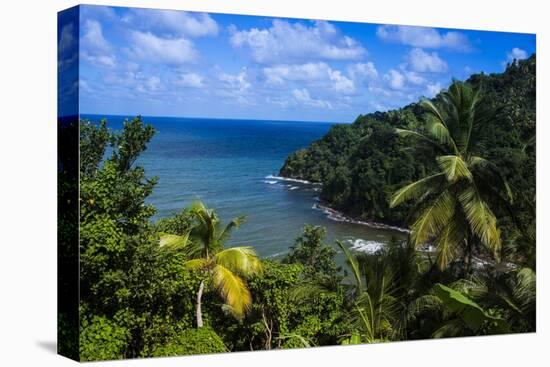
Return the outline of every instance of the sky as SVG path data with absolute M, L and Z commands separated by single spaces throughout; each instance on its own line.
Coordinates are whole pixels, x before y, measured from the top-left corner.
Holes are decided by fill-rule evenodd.
M 535 35 L 511 33 L 390 25 L 219 14 L 147 9 L 95 6 L 81 6 L 77 34 L 69 21 L 59 25 L 58 50 L 70 50 L 69 43 L 78 44 L 80 113 L 158 116 L 178 116 L 215 118 L 345 122 L 351 122 L 360 114 L 402 107 L 423 97 L 433 97 L 442 89 L 447 87 L 453 78 L 463 80 L 473 73 L 503 72 L 507 63 L 526 58 L 535 52 Z

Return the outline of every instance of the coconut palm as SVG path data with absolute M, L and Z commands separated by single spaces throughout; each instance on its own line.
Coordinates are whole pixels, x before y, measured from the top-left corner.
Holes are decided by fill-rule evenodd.
M 446 92 L 441 93 L 438 105 L 428 100 L 420 102 L 427 112 L 425 127 L 420 131 L 397 129 L 399 135 L 413 138 L 419 148 L 431 147 L 436 153 L 436 160 L 439 170 L 435 173 L 405 186 L 393 194 L 390 201 L 390 208 L 409 200 L 415 200 L 420 208 L 419 213 L 411 227 L 411 240 L 416 247 L 432 241 L 437 248 L 437 262 L 440 269 L 444 269 L 461 254 L 464 256 L 464 271 L 470 271 L 474 250 L 479 250 L 479 244 L 488 247 L 498 262 L 502 245 L 496 217 L 489 204 L 489 198 L 510 201 L 511 195 L 509 188 L 493 163 L 475 154 L 480 151 L 482 131 L 485 122 L 491 116 L 487 112 L 479 90 L 475 90 L 466 83 L 454 82 Z
M 393 340 L 400 332 L 401 305 L 396 293 L 398 287 L 395 281 L 396 272 L 392 267 L 392 262 L 388 254 L 376 254 L 364 256 L 359 258 L 353 254 L 349 250 L 340 240 L 336 242 L 342 251 L 351 270 L 355 284 L 352 287 L 351 295 L 353 299 L 353 305 L 350 314 L 351 321 L 355 330 L 350 337 L 342 341 L 343 344 L 357 344 L 358 340 L 368 343 Z
M 196 305 L 196 323 L 199 328 L 203 326 L 201 303 L 205 287 L 210 284 L 216 289 L 224 300 L 229 311 L 238 319 L 242 318 L 251 305 L 251 295 L 244 278 L 262 273 L 262 264 L 252 247 L 236 247 L 224 249 L 224 244 L 230 237 L 232 230 L 239 227 L 243 223 L 245 218 L 241 216 L 233 219 L 223 227 L 216 212 L 212 209 L 207 208 L 202 202 L 194 202 L 190 208 L 190 212 L 196 221 L 189 234 L 189 239 L 185 246 L 185 251 L 189 259 L 185 264 L 187 268 L 199 271 L 203 276 L 197 292 Z

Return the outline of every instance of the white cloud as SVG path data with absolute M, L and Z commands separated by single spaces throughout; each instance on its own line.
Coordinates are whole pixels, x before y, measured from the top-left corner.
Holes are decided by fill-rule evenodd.
M 405 88 L 406 78 L 403 74 L 398 71 L 394 69 L 390 69 L 387 74 L 384 75 L 384 79 L 388 82 L 388 84 L 392 89 L 397 90 L 401 90 Z
M 181 74 L 179 78 L 175 83 L 180 86 L 194 88 L 199 88 L 203 87 L 203 77 L 195 73 L 183 73 L 185 74 Z
M 407 57 L 408 62 L 412 70 L 419 72 L 443 72 L 447 71 L 448 67 L 447 63 L 439 57 L 436 52 L 426 52 L 419 48 L 415 48 L 410 51 Z
M 73 51 L 76 45 L 76 41 L 74 36 L 75 32 L 73 23 L 68 23 L 62 27 L 61 32 L 60 39 L 58 45 L 58 53 L 63 54 Z
M 366 63 L 357 63 L 352 65 L 348 67 L 348 72 L 353 79 L 358 81 L 365 80 L 370 80 L 378 78 L 378 72 L 373 62 L 368 62 Z
M 310 63 L 295 65 L 278 65 L 262 68 L 268 84 L 283 85 L 287 82 L 291 81 L 296 82 L 305 82 L 309 85 L 327 89 L 329 88 L 341 93 L 350 94 L 355 92 L 355 86 L 353 81 L 341 73 L 341 71 L 332 69 L 330 66 L 323 62 Z
M 426 88 L 425 93 L 426 97 L 432 98 L 434 97 L 441 91 L 442 87 L 440 83 L 438 82 L 434 83 L 431 83 L 426 86 Z
M 77 33 L 75 28 L 74 23 L 68 23 L 62 27 L 59 41 L 58 46 L 58 67 L 60 71 L 64 69 L 69 67 L 76 62 L 78 62 L 78 44 L 76 41 Z
M 264 29 L 253 28 L 248 30 L 236 30 L 235 26 L 230 29 L 231 35 L 230 42 L 235 47 L 249 48 L 252 53 L 252 58 L 259 63 L 285 63 L 315 59 L 320 60 L 355 60 L 362 57 L 367 51 L 356 41 L 349 37 L 341 35 L 333 25 L 325 21 L 317 21 L 311 26 L 307 26 L 301 23 L 292 23 L 282 20 L 274 19 L 270 28 Z
M 218 23 L 206 13 L 195 13 L 176 10 L 137 9 L 132 9 L 123 17 L 123 21 L 134 25 L 139 29 L 163 35 L 180 37 L 184 36 L 193 37 L 216 36 L 219 31 Z
M 95 56 L 83 53 L 83 57 L 88 61 L 95 64 L 98 64 L 109 67 L 113 67 L 116 66 L 116 62 L 114 56 L 110 56 L 104 55 Z
M 239 104 L 248 105 L 254 105 L 253 97 L 255 97 L 251 94 L 252 84 L 249 80 L 248 71 L 245 67 L 237 74 L 222 73 L 218 75 L 218 78 L 221 83 L 220 87 L 215 91 L 218 95 L 227 99 L 238 102 Z
M 104 37 L 101 24 L 97 21 L 93 20 L 86 20 L 83 26 L 83 35 L 81 38 L 81 57 L 86 61 L 93 64 L 109 67 L 114 67 L 116 64 L 116 59 L 113 53 L 113 49 L 110 43 Z
M 81 41 L 83 47 L 94 50 L 107 52 L 111 48 L 109 44 L 103 35 L 101 24 L 97 21 L 93 20 L 86 20 L 83 27 L 84 34 Z
M 145 84 L 147 88 L 147 90 L 152 91 L 157 91 L 162 88 L 162 84 L 160 78 L 156 76 L 153 76 L 146 79 Z
M 522 49 L 516 47 L 511 50 L 511 51 L 507 53 L 507 62 L 510 63 L 514 62 L 516 60 L 522 60 L 528 58 L 528 55 L 526 51 Z
M 316 81 L 328 78 L 328 75 L 330 68 L 326 63 L 321 62 L 317 63 L 309 63 L 297 65 L 289 65 L 285 64 L 262 68 L 268 84 L 283 84 L 287 81 Z
M 329 77 L 332 83 L 332 87 L 335 91 L 340 92 L 346 94 L 355 93 L 355 86 L 353 81 L 343 75 L 340 71 L 331 69 L 329 72 Z
M 80 80 L 79 78 L 78 84 L 79 90 L 83 92 L 91 92 L 93 91 L 88 82 L 87 81 L 87 80 L 81 78 Z
M 195 61 L 198 57 L 198 54 L 189 40 L 182 38 L 169 39 L 156 36 L 149 32 L 145 33 L 137 31 L 133 31 L 131 35 L 132 43 L 130 51 L 131 55 L 151 63 L 181 64 Z
M 450 31 L 445 33 L 441 33 L 437 30 L 433 28 L 412 26 L 404 26 L 385 25 L 377 27 L 377 36 L 384 41 L 399 43 L 415 47 L 428 48 L 444 48 L 463 52 L 470 51 L 472 47 L 468 39 L 464 34 L 454 31 Z
M 413 71 L 409 71 L 405 70 L 403 72 L 407 81 L 415 85 L 422 85 L 426 83 L 426 79 L 417 73 Z
M 331 109 L 333 108 L 331 103 L 327 101 L 320 99 L 316 99 L 311 97 L 308 90 L 304 88 L 305 89 L 295 89 L 291 92 L 294 99 L 297 103 L 302 104 L 307 106 L 324 108 Z

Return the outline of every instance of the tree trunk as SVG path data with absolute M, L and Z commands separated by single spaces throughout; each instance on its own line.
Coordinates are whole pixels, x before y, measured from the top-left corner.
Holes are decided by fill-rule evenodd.
M 264 345 L 266 350 L 270 350 L 271 349 L 272 335 L 272 330 L 273 326 L 272 321 L 270 322 L 271 326 L 268 324 L 264 309 L 262 307 L 262 320 L 264 324 L 266 337 L 266 340 Z
M 470 275 L 471 271 L 473 253 L 472 240 L 470 235 L 468 235 L 466 240 L 465 259 L 465 266 L 464 270 L 465 276 Z
M 202 313 L 201 306 L 201 300 L 204 288 L 204 280 L 202 280 L 200 284 L 199 289 L 197 294 L 196 305 L 196 318 L 197 328 L 199 328 L 203 327 Z

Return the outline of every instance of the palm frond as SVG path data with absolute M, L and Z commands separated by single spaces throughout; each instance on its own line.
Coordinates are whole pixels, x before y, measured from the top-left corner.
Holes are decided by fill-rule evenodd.
M 460 179 L 464 178 L 472 182 L 473 176 L 467 165 L 461 157 L 457 155 L 449 155 L 447 156 L 440 156 L 436 158 L 437 161 L 440 167 L 445 174 L 449 182 L 455 182 Z
M 436 330 L 432 333 L 431 337 L 435 339 L 449 337 L 455 337 L 467 335 L 466 326 L 460 317 L 446 322 L 442 325 Z
M 435 141 L 420 133 L 416 131 L 406 129 L 396 128 L 395 130 L 396 134 L 397 134 L 402 137 L 410 137 L 418 139 L 423 142 L 424 142 L 440 151 L 442 151 L 442 149 L 440 145 Z
M 464 211 L 473 233 L 478 236 L 482 243 L 492 250 L 498 262 L 500 255 L 501 243 L 500 232 L 497 226 L 496 218 L 485 201 L 483 201 L 479 194 L 475 185 L 469 185 L 459 196 L 459 200 Z
M 515 300 L 520 300 L 522 312 L 525 314 L 536 309 L 536 275 L 534 271 L 528 268 L 522 268 L 517 272 L 515 286 L 513 290 L 513 295 Z
M 243 224 L 246 220 L 246 216 L 242 215 L 231 220 L 220 233 L 218 236 L 218 240 L 220 243 L 224 243 L 228 240 L 229 240 L 232 230 L 235 229 L 239 228 L 241 224 Z
M 438 174 L 431 175 L 407 185 L 395 192 L 392 196 L 390 202 L 390 208 L 393 208 L 402 203 L 409 200 L 417 199 L 422 196 L 431 191 L 434 187 L 438 187 L 437 183 L 442 179 L 445 173 L 436 173 Z
M 447 127 L 438 119 L 432 119 L 434 118 L 428 120 L 427 129 L 430 135 L 438 142 L 449 146 L 453 148 L 455 144 L 451 135 Z
M 218 264 L 212 268 L 212 279 L 214 287 L 219 291 L 222 297 L 229 307 L 233 315 L 238 319 L 242 318 L 251 306 L 252 301 L 250 293 L 242 278 L 227 268 L 222 265 Z
M 198 258 L 196 259 L 189 260 L 184 263 L 185 268 L 189 269 L 190 270 L 201 270 L 206 268 L 208 264 L 208 262 L 206 259 Z
M 293 303 L 300 304 L 305 304 L 314 300 L 319 299 L 320 295 L 332 293 L 334 292 L 324 284 L 318 282 L 310 281 L 304 281 L 291 288 L 289 292 L 289 298 Z
M 296 333 L 281 333 L 277 338 L 277 339 L 284 340 L 296 340 L 302 347 L 307 348 L 308 348 L 315 345 L 310 339 Z
M 425 208 L 411 227 L 411 237 L 415 246 L 421 245 L 433 237 L 439 234 L 440 232 L 454 214 L 455 210 L 456 202 L 454 197 L 448 189 L 446 189 Z
M 189 236 L 189 231 L 187 234 L 180 236 L 161 232 L 160 234 L 159 232 L 159 245 L 162 247 L 179 248 L 184 247 L 188 244 Z
M 226 249 L 217 253 L 214 258 L 215 263 L 222 265 L 233 272 L 237 273 L 246 277 L 261 274 L 263 270 L 262 264 L 253 247 L 245 246 L 247 247 L 235 247 Z
M 345 256 L 347 261 L 351 268 L 355 279 L 357 290 L 359 294 L 363 291 L 362 277 L 357 259 L 341 241 L 337 240 L 336 243 L 340 249 L 341 249 Z
M 424 313 L 428 313 L 432 315 L 437 314 L 444 314 L 444 307 L 443 303 L 440 298 L 434 295 L 430 294 L 426 294 L 415 299 L 407 306 L 407 316 L 408 320 L 413 320 L 419 315 Z
M 439 110 L 432 101 L 428 100 L 429 99 L 425 99 L 420 102 L 420 103 L 422 107 L 427 110 L 429 114 L 436 118 L 437 121 L 441 123 L 444 127 L 448 129 L 448 127 L 445 119 Z
M 510 203 L 514 202 L 513 201 L 513 194 L 511 189 L 508 183 L 502 174 L 500 169 L 492 162 L 488 160 L 478 156 L 472 156 L 468 158 L 468 164 L 473 170 L 477 170 L 481 175 L 483 180 L 493 182 L 498 184 L 497 188 L 502 190 L 505 192 L 506 196 Z
M 451 219 L 441 231 L 435 242 L 437 247 L 437 265 L 441 271 L 445 270 L 449 263 L 453 261 L 459 253 L 459 248 L 464 239 L 466 234 L 458 219 Z

